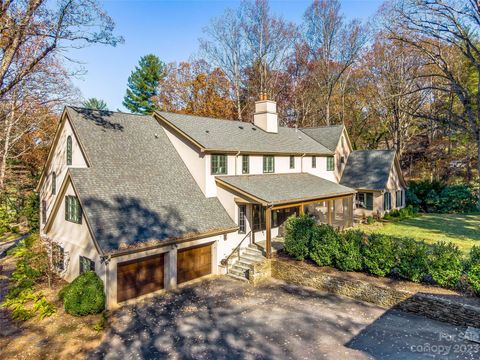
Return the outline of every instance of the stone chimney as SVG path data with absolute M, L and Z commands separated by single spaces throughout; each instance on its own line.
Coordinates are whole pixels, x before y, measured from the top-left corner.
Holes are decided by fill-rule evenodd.
M 267 96 L 266 93 L 262 93 L 259 100 L 255 102 L 254 124 L 258 127 L 267 132 L 272 133 L 278 133 L 278 115 L 276 111 L 276 101 L 267 100 Z

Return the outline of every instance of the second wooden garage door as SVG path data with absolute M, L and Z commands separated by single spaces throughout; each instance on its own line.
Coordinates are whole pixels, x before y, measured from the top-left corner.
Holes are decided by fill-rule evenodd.
M 162 254 L 153 256 L 117 264 L 117 302 L 121 302 L 133 298 L 164 288 L 164 254 Z
M 203 276 L 210 274 L 212 270 L 212 243 L 207 245 L 204 245 L 190 248 L 179 250 L 177 256 L 177 283 L 182 283 Z

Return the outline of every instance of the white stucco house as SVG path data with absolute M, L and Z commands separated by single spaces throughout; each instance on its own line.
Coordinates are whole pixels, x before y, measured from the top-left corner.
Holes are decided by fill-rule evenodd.
M 275 101 L 262 100 L 257 102 L 253 123 L 216 119 L 162 112 L 146 116 L 69 107 L 65 108 L 37 189 L 41 202 L 41 236 L 53 240 L 63 255 L 63 260 L 58 264 L 59 272 L 69 282 L 85 270 L 94 270 L 104 281 L 108 307 L 162 289 L 171 289 L 182 283 L 213 273 L 227 273 L 242 278 L 251 263 L 271 254 L 271 240 L 281 234 L 284 221 L 293 214 L 309 213 L 319 221 L 343 228 L 353 226 L 354 211 L 384 211 L 390 208 L 403 207 L 405 185 L 394 153 L 383 152 L 370 156 L 353 150 L 344 126 L 323 127 L 314 129 L 293 129 L 279 126 Z M 242 248 L 243 261 L 232 262 L 232 253 Z M 386 171 L 388 175 L 383 188 L 378 188 L 384 179 Z M 384 176 L 372 186 L 374 177 Z

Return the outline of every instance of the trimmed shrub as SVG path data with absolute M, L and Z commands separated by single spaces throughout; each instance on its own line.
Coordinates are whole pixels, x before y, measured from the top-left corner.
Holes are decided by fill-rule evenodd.
M 313 231 L 311 240 L 310 245 L 309 257 L 319 266 L 328 266 L 333 265 L 337 256 L 339 248 L 339 236 L 337 232 L 332 227 L 328 225 L 323 224 L 315 227 Z
M 65 311 L 71 315 L 80 316 L 99 313 L 103 311 L 105 307 L 105 301 L 104 286 L 102 281 L 94 271 L 89 271 L 80 275 L 63 289 L 59 295 L 63 298 Z
M 336 259 L 335 264 L 337 268 L 343 271 L 358 271 L 362 269 L 362 263 L 361 246 L 363 239 L 365 235 L 361 231 L 355 230 L 349 230 L 339 235 L 338 253 Z
M 288 254 L 292 256 L 297 260 L 303 261 L 309 254 L 309 245 L 315 225 L 315 220 L 306 214 L 301 216 L 293 216 L 287 219 L 285 229 L 284 249 Z
M 468 283 L 473 290 L 477 295 L 480 295 L 480 263 L 478 263 L 472 266 L 471 266 L 467 272 L 467 277 Z
M 418 242 L 411 238 L 403 238 L 398 243 L 398 250 L 399 262 L 395 268 L 398 275 L 403 278 L 416 282 L 420 282 L 428 272 L 428 246 L 423 242 Z
M 375 218 L 372 216 L 368 216 L 366 220 L 366 222 L 369 226 L 370 225 L 375 223 Z
M 451 288 L 455 288 L 459 280 L 462 273 L 462 264 L 461 260 L 462 256 L 461 252 L 456 245 L 441 241 L 431 245 L 431 252 L 429 258 L 429 273 L 434 281 L 441 286 Z
M 392 237 L 381 234 L 371 234 L 362 244 L 362 253 L 365 270 L 372 274 L 379 276 L 385 276 L 390 273 L 395 264 L 395 259 L 394 242 Z

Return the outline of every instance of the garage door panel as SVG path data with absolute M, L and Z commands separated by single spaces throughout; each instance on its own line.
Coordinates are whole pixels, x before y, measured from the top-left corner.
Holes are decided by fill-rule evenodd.
M 179 250 L 177 256 L 177 282 L 180 283 L 188 281 L 210 274 L 212 269 L 212 244 L 197 247 Z
M 117 264 L 117 301 L 120 302 L 146 294 L 164 288 L 164 254 L 161 254 L 150 257 Z

